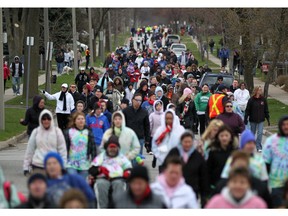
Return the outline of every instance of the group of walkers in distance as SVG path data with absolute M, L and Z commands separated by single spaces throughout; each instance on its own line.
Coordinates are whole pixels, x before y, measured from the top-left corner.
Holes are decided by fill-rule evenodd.
M 25 118 L 20 121 L 22 125 L 28 125 L 27 132 L 29 139 L 23 165 L 24 175 L 28 177 L 29 196 L 27 200 L 15 192 L 10 200 L 3 199 L 3 208 L 156 208 L 288 208 L 288 147 L 288 115 L 279 120 L 279 131 L 266 139 L 265 143 L 262 147 L 263 126 L 266 119 L 270 125 L 270 119 L 267 101 L 263 96 L 261 87 L 256 87 L 251 95 L 244 84 L 234 80 L 231 86 L 224 86 L 223 77 L 220 73 L 214 86 L 210 89 L 208 84 L 199 85 L 199 81 L 205 72 L 211 72 L 210 68 L 201 66 L 190 51 L 178 57 L 164 44 L 157 48 L 153 49 L 148 46 L 136 49 L 133 45 L 128 51 L 119 46 L 114 53 L 108 54 L 104 64 L 106 71 L 102 76 L 91 67 L 88 72 L 83 67 L 75 79 L 75 83 L 63 83 L 59 92 L 53 94 L 43 91 L 43 96 L 35 96 L 32 107 L 27 110 Z M 165 30 L 158 27 L 142 31 L 142 35 L 153 35 L 155 41 L 162 40 Z M 45 108 L 44 98 L 57 101 L 56 110 L 57 127 L 54 122 L 55 116 Z M 144 159 L 148 157 L 153 157 L 151 166 L 160 172 L 155 181 L 149 175 L 149 166 Z M 0 171 L 0 181 L 5 178 Z

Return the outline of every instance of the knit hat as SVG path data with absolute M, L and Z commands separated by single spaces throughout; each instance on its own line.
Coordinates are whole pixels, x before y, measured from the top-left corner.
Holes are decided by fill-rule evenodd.
M 218 91 L 224 91 L 222 90 L 226 89 L 228 88 L 224 85 L 222 84 L 218 86 Z
M 116 145 L 116 147 L 117 145 L 119 149 L 120 147 L 119 140 L 117 136 L 113 135 L 112 135 L 104 145 L 104 149 L 107 150 L 108 146 L 112 144 Z
M 140 166 L 138 165 L 134 167 L 131 171 L 131 172 L 130 176 L 128 180 L 130 183 L 133 179 L 138 178 L 144 179 L 147 182 L 149 182 L 149 177 L 147 168 L 144 166 Z
M 192 94 L 192 90 L 189 88 L 185 88 L 183 92 L 184 95 L 187 95 Z
M 251 141 L 255 142 L 256 144 L 255 135 L 251 132 L 252 131 L 247 129 L 243 131 L 241 135 L 240 142 L 240 149 L 243 149 L 246 144 Z
M 60 164 L 62 169 L 64 169 L 64 163 L 62 157 L 56 152 L 50 152 L 45 156 L 44 161 L 44 167 L 46 170 L 46 166 L 47 162 L 50 158 L 54 158 L 58 160 L 59 164 Z
M 186 77 L 189 78 L 193 78 L 194 77 L 193 74 L 190 74 Z
M 88 83 L 86 83 L 83 87 L 84 88 L 85 86 L 90 93 L 92 90 L 92 88 L 90 84 Z
M 44 184 L 47 184 L 46 178 L 43 174 L 39 173 L 37 173 L 33 175 L 28 179 L 28 188 L 34 181 L 38 180 L 42 180 L 46 183 Z
M 98 92 L 96 91 L 103 93 L 103 88 L 102 87 L 97 85 L 95 88 L 95 92 Z

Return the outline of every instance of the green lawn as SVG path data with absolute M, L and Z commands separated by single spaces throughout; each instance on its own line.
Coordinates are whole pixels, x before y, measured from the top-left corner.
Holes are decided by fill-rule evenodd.
M 198 61 L 199 66 L 202 66 L 207 63 L 206 60 L 206 58 L 204 58 L 204 61 L 202 61 L 200 52 L 198 51 L 197 46 L 192 40 L 190 36 L 182 36 L 181 38 L 181 42 L 185 44 L 186 44 L 187 49 L 192 52 L 194 56 Z M 219 66 L 211 61 L 209 60 L 208 62 L 208 66 L 211 68 L 219 68 Z
M 270 114 L 270 120 L 271 126 L 274 125 L 272 126 L 278 125 L 278 122 L 280 118 L 284 115 L 288 113 L 288 106 L 277 100 L 276 99 L 268 98 L 268 106 Z M 265 122 L 265 126 L 267 126 L 267 122 Z
M 25 131 L 26 129 L 26 127 L 21 125 L 20 122 L 19 124 L 20 119 L 25 117 L 25 109 L 7 108 L 5 108 L 5 131 L 1 130 L 0 131 L 0 141 L 4 141 Z

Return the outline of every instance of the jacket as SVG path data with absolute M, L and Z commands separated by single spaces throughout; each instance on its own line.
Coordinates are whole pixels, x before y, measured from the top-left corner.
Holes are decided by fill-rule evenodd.
M 10 71 L 7 65 L 5 64 L 3 64 L 4 79 L 5 80 L 7 80 L 10 75 Z
M 80 101 L 81 100 L 85 103 L 83 112 L 87 114 L 89 110 L 89 105 L 90 101 L 93 96 L 93 94 L 91 93 L 86 96 L 83 92 L 80 97 Z
M 40 114 L 43 110 L 44 109 L 40 109 L 38 105 L 42 99 L 43 98 L 39 96 L 35 96 L 33 99 L 33 106 L 29 108 L 26 112 L 24 121 L 20 122 L 23 125 L 28 125 L 27 129 L 27 133 L 29 137 L 30 136 L 33 130 L 39 126 L 39 118 Z
M 218 208 L 225 209 L 235 209 L 233 208 L 242 209 L 252 209 L 267 208 L 266 204 L 260 197 L 256 196 L 251 192 L 253 191 L 248 190 L 245 195 L 240 202 L 236 202 L 230 194 L 229 190 L 228 188 L 224 188 L 221 193 L 220 195 L 215 195 L 208 203 L 205 208 L 210 208 L 214 209 Z
M 272 199 L 266 183 L 265 183 L 257 178 L 256 178 L 252 176 L 251 181 L 251 189 L 253 193 L 254 194 L 262 198 L 266 203 L 269 209 L 273 207 L 272 203 Z M 224 188 L 226 187 L 228 180 L 226 177 L 225 179 L 221 179 L 216 186 L 215 190 L 213 191 L 212 196 L 217 195 L 215 194 L 220 194 L 223 189 Z
M 132 169 L 132 165 L 131 163 L 126 156 L 121 153 L 120 153 L 115 157 L 112 158 L 112 157 L 107 156 L 106 151 L 104 151 L 94 158 L 94 159 L 91 164 L 91 166 L 98 167 L 102 166 L 106 168 L 109 172 L 109 177 L 110 179 L 117 178 L 122 178 L 125 170 Z M 105 177 L 105 175 L 101 173 L 100 172 L 97 176 L 97 178 L 101 178 Z
M 225 112 L 221 114 L 217 116 L 216 115 L 216 119 L 222 120 L 224 124 L 229 126 L 233 132 L 235 136 L 239 136 L 237 135 L 241 133 L 245 130 L 245 125 L 241 117 L 237 114 L 233 112 L 232 113 L 228 113 L 224 111 Z
M 220 93 L 216 93 L 212 95 L 211 96 L 209 99 L 207 109 L 207 114 L 208 114 L 210 119 L 212 119 L 219 115 L 220 114 L 224 112 L 224 104 L 228 99 L 225 95 L 225 94 Z
M 121 93 L 115 88 L 112 90 L 112 94 L 108 94 L 107 90 L 108 92 L 107 88 L 103 93 L 113 104 L 113 109 L 114 111 L 117 110 L 117 107 L 120 106 L 122 98 L 123 97 Z
M 58 152 L 61 156 L 66 166 L 67 154 L 66 144 L 64 136 L 62 132 L 58 127 L 54 126 L 54 120 L 51 112 L 45 109 L 41 113 L 39 117 L 39 126 L 34 130 L 29 138 L 27 148 L 25 153 L 23 166 L 23 170 L 29 170 L 29 166 L 33 165 L 39 167 L 44 167 L 44 159 L 47 153 L 51 151 Z M 51 118 L 51 125 L 48 130 L 44 128 L 41 122 L 41 119 L 44 114 L 48 114 Z
M 123 113 L 125 117 L 126 122 L 126 126 L 132 129 L 136 134 L 139 140 L 140 139 L 145 139 L 145 142 L 149 142 L 150 138 L 150 128 L 148 112 L 144 109 L 140 107 L 138 110 L 135 110 L 132 105 L 123 110 Z
M 109 77 L 107 71 L 99 80 L 97 84 L 97 85 L 102 87 L 102 88 L 104 92 L 107 88 L 108 81 L 109 82 L 113 82 L 113 80 Z M 107 74 L 107 76 L 105 79 L 105 74 Z
M 100 99 L 99 98 L 95 96 L 97 95 L 95 95 L 90 98 L 89 97 L 88 109 L 93 110 L 94 108 L 95 103 L 98 102 L 100 101 L 98 100 L 103 99 L 106 101 L 107 101 L 107 109 L 109 112 L 113 112 L 113 104 L 109 99 L 108 101 L 108 97 L 106 97 L 103 93 Z
M 117 77 L 114 77 L 113 81 L 114 85 L 114 88 L 118 90 L 119 91 L 121 95 L 123 95 L 125 91 L 123 79 L 124 77 L 123 78 L 119 75 L 115 76 Z M 118 79 L 120 83 L 117 85 L 116 84 L 116 80 Z M 125 76 L 123 73 L 120 75 Z
M 121 115 L 122 116 L 122 120 L 121 133 L 119 137 L 120 148 L 120 152 L 124 155 L 130 160 L 132 160 L 136 158 L 140 151 L 140 144 L 137 136 L 135 132 L 131 129 L 127 127 L 126 128 L 125 118 L 123 113 L 119 111 L 117 111 L 113 113 L 112 118 L 113 120 L 116 113 Z M 100 147 L 102 151 L 104 149 L 104 145 L 108 140 L 113 133 L 113 127 L 115 127 L 112 119 L 112 123 L 111 128 L 110 128 L 104 133 Z
M 183 177 L 175 188 L 171 188 L 170 189 L 166 182 L 166 184 L 165 185 L 165 180 L 166 179 L 162 180 L 164 178 L 162 173 L 157 179 L 157 181 L 151 184 L 151 188 L 153 192 L 159 196 L 160 196 L 164 203 L 167 208 L 179 209 L 181 208 L 194 209 L 198 208 L 198 204 L 195 193 L 194 192 L 191 187 L 186 184 Z M 168 190 L 171 189 L 174 191 L 173 193 L 168 195 L 167 190 Z
M 155 102 L 154 100 L 153 108 L 153 112 L 149 115 L 150 129 L 151 137 L 153 137 L 154 136 L 156 131 L 161 125 L 161 120 L 164 113 L 163 110 L 163 106 L 162 104 L 162 109 L 161 111 L 157 111 L 155 107 L 155 104 L 161 100 L 156 100 Z
M 245 119 L 246 121 L 249 120 L 249 122 L 257 123 L 264 122 L 266 117 L 267 120 L 271 120 L 270 119 L 267 100 L 263 97 L 261 96 L 260 98 L 252 97 L 248 100 L 247 106 L 245 112 Z
M 87 128 L 80 130 L 76 128 L 71 128 L 69 129 L 64 131 L 64 135 L 66 143 L 67 149 L 67 168 L 71 168 L 79 170 L 88 170 L 89 168 L 90 162 L 96 157 L 97 153 L 97 151 L 94 136 L 91 130 Z
M 112 204 L 112 208 L 121 209 L 137 209 L 135 208 L 142 209 L 160 209 L 165 208 L 165 205 L 161 199 L 161 197 L 160 197 L 151 191 L 150 192 L 140 203 L 136 203 L 134 200 L 134 198 L 130 190 L 128 190 L 126 191 L 121 193 L 117 195 L 117 196 L 113 202 Z
M 68 92 L 71 94 L 74 100 L 74 103 L 76 107 L 76 103 L 80 100 L 81 100 L 81 94 L 77 91 L 76 90 L 73 94 L 72 91 L 69 90 Z
M 84 72 L 84 73 L 79 72 L 81 73 L 78 73 L 75 79 L 75 84 L 77 84 L 78 91 L 81 92 L 82 92 L 83 88 L 83 86 L 87 83 L 89 83 L 90 79 L 88 75 Z
M 167 99 L 164 95 L 163 89 L 159 86 L 157 86 L 155 91 L 157 100 L 161 100 L 163 103 L 164 111 L 166 111 L 167 106 L 169 103 L 168 97 Z M 157 92 L 160 91 L 161 91 L 162 95 L 159 97 L 157 96 Z
M 152 142 L 152 150 L 157 160 L 158 165 L 162 165 L 167 155 L 172 148 L 178 146 L 180 143 L 180 138 L 181 136 L 184 132 L 184 127 L 180 125 L 178 121 L 175 120 L 175 116 L 176 116 L 173 110 L 167 110 L 162 116 L 161 122 L 161 126 L 157 129 L 153 137 Z M 156 141 L 162 133 L 166 130 L 166 126 L 165 117 L 167 112 L 171 112 L 173 115 L 173 120 L 172 131 L 168 134 L 170 135 L 166 135 L 162 142 L 158 145 L 157 145 Z
M 182 169 L 183 171 L 183 176 L 185 180 L 186 184 L 187 184 L 192 187 L 192 188 L 196 195 L 196 197 L 200 197 L 198 196 L 201 195 L 201 202 L 203 206 L 204 206 L 206 202 L 205 200 L 208 196 L 209 192 L 209 186 L 207 169 L 205 160 L 204 159 L 200 153 L 193 147 L 191 149 L 188 153 L 188 159 L 187 163 L 184 162 L 183 157 L 181 154 L 183 154 L 183 149 L 181 145 L 180 145 L 176 147 L 172 148 L 166 157 L 164 163 L 165 164 L 166 159 L 171 156 L 173 156 L 180 157 L 183 163 L 184 164 Z
M 47 209 L 56 208 L 56 206 L 51 202 L 50 201 L 47 195 L 45 195 L 43 199 L 39 201 L 40 200 L 37 200 L 30 195 L 27 202 L 23 203 L 16 207 L 17 209 L 21 208 L 19 209 Z
M 179 115 L 181 125 L 185 128 L 188 129 L 192 129 L 193 124 L 195 121 L 196 115 L 196 111 L 194 101 L 190 99 L 189 101 L 184 101 L 178 105 L 176 110 L 178 117 Z M 188 109 L 186 113 L 183 116 L 183 114 L 186 104 L 187 104 Z
M 205 110 L 206 111 L 209 99 L 210 98 L 212 94 L 209 92 L 205 93 L 201 92 L 199 92 L 196 96 L 194 100 L 195 106 L 197 113 L 198 114 L 199 112 L 199 116 L 201 113 L 201 115 L 205 114 Z
M 75 105 L 73 97 L 67 90 L 66 95 L 66 102 L 67 110 L 65 111 L 63 111 L 63 107 L 64 99 L 61 101 L 59 100 L 61 93 L 61 91 L 52 95 L 47 92 L 44 94 L 48 100 L 55 100 L 57 101 L 56 106 L 56 113 L 67 114 L 71 114 L 71 112 L 75 109 Z
M 24 73 L 24 66 L 20 61 L 18 64 L 18 76 L 21 77 L 22 77 L 22 76 Z M 11 62 L 10 69 L 12 72 L 12 77 L 14 77 L 16 73 L 16 65 L 14 61 L 12 64 Z
M 106 116 L 102 114 L 101 115 L 97 117 L 96 115 L 92 115 L 88 114 L 86 117 L 86 124 L 92 131 L 94 135 L 96 145 L 100 146 L 102 138 L 106 130 L 107 130 L 111 127 L 110 126 L 109 122 Z
M 70 189 L 78 189 L 83 192 L 83 193 L 86 197 L 87 201 L 90 203 L 94 203 L 96 199 L 93 191 L 91 187 L 86 182 L 84 178 L 79 175 L 71 174 L 64 174 L 61 178 L 53 179 L 52 179 L 48 177 L 47 180 L 47 194 L 49 198 L 49 201 L 58 206 L 60 204 L 60 200 L 65 192 Z
M 248 90 L 246 89 L 243 90 L 239 88 L 240 89 L 235 90 L 234 95 L 234 100 L 237 101 L 237 102 L 239 106 L 242 111 L 245 111 L 248 101 L 250 97 L 250 94 Z
M 132 105 L 132 100 L 133 96 L 135 93 L 135 89 L 133 89 L 130 91 L 131 90 L 127 87 L 125 90 L 125 98 L 129 100 L 129 104 Z

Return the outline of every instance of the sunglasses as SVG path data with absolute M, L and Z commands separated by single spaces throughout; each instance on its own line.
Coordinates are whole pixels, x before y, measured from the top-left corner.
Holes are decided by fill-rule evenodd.
M 51 118 L 42 118 L 42 121 L 47 121 L 45 120 L 51 121 Z
M 224 107 L 230 108 L 234 107 L 232 105 L 228 105 Z
M 76 86 L 71 86 L 71 88 L 76 88 Z

